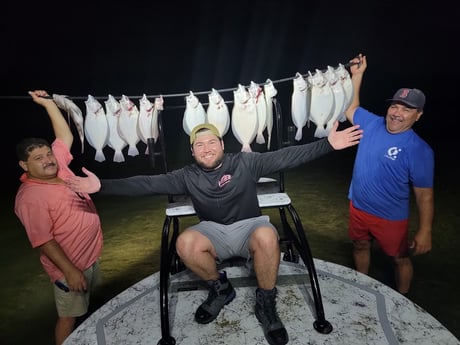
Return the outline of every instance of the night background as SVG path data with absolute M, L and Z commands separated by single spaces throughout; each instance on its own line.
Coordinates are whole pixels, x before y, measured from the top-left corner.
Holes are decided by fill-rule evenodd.
M 84 101 L 89 94 L 100 98 L 101 104 L 110 94 L 118 98 L 123 94 L 134 97 L 164 95 L 164 117 L 168 157 L 172 161 L 190 161 L 187 139 L 181 124 L 185 103 L 183 94 L 235 88 L 238 84 L 249 85 L 250 81 L 264 83 L 268 77 L 273 81 L 291 78 L 298 72 L 302 74 L 346 62 L 360 52 L 368 57 L 368 65 L 361 94 L 362 105 L 379 114 L 384 114 L 387 105 L 385 101 L 400 87 L 415 87 L 424 91 L 427 98 L 425 113 L 415 128 L 438 152 L 448 150 L 454 154 L 454 146 L 444 143 L 455 136 L 457 81 L 459 75 L 457 45 L 459 34 L 459 13 L 451 3 L 408 1 L 345 2 L 327 1 L 310 4 L 306 1 L 203 1 L 195 2 L 101 1 L 64 3 L 51 1 L 26 3 L 9 1 L 1 10 L 2 60 L 0 91 L 1 112 L 4 119 L 2 141 L 6 158 L 4 186 L 16 190 L 20 171 L 14 152 L 15 144 L 24 136 L 42 136 L 53 139 L 48 119 L 42 109 L 33 103 L 27 94 L 27 90 L 44 89 L 51 93 L 69 95 L 85 114 Z M 81 155 L 78 139 L 75 131 L 74 154 L 77 173 L 83 164 L 105 177 L 125 176 L 152 172 L 147 157 L 129 157 L 125 163 L 111 163 L 112 153 L 108 148 L 106 163 L 94 162 L 94 149 L 85 142 L 85 153 Z M 290 122 L 290 97 L 292 93 L 292 81 L 275 84 L 286 124 Z M 233 93 L 221 93 L 226 101 L 233 101 Z M 309 131 L 302 141 L 315 140 Z M 202 103 L 208 102 L 206 94 L 198 95 Z M 231 144 L 233 137 L 230 130 L 225 139 Z
M 296 1 L 253 0 L 249 1 L 95 1 L 28 2 L 10 1 L 2 4 L 0 15 L 1 55 L 0 111 L 3 122 L 1 141 L 4 152 L 3 175 L 0 192 L 13 198 L 22 172 L 15 157 L 15 144 L 24 137 L 31 136 L 53 139 L 51 126 L 44 110 L 33 102 L 27 94 L 28 90 L 43 89 L 51 93 L 69 95 L 85 114 L 84 100 L 90 95 L 97 97 L 102 104 L 109 94 L 119 99 L 124 93 L 136 103 L 144 93 L 153 101 L 154 96 L 163 95 L 165 108 L 163 115 L 169 166 L 179 166 L 191 161 L 187 134 L 182 130 L 182 118 L 185 107 L 185 94 L 192 90 L 204 104 L 209 100 L 204 92 L 234 88 L 239 84 L 248 85 L 252 81 L 263 84 L 267 78 L 276 81 L 293 78 L 297 71 L 302 74 L 347 62 L 360 52 L 367 56 L 368 64 L 361 91 L 361 105 L 377 114 L 385 115 L 388 99 L 400 87 L 419 88 L 427 95 L 424 115 L 414 128 L 434 149 L 437 161 L 436 169 L 450 169 L 457 164 L 458 150 L 457 136 L 459 61 L 460 13 L 454 1 Z M 95 151 L 86 141 L 83 155 L 75 127 L 71 122 L 74 137 L 72 169 L 78 174 L 82 165 L 97 173 L 102 179 L 163 172 L 159 166 L 152 168 L 148 157 L 142 154 L 145 147 L 143 143 L 138 144 L 140 156 L 128 157 L 124 148 L 126 163 L 112 163 L 113 150 L 105 148 L 106 162 L 94 162 Z M 290 107 L 293 81 L 275 83 L 286 126 L 291 124 Z M 225 135 L 226 151 L 236 151 L 241 148 L 230 131 Z M 304 142 L 312 141 L 314 128 L 304 128 Z M 225 101 L 233 101 L 233 93 L 222 92 Z

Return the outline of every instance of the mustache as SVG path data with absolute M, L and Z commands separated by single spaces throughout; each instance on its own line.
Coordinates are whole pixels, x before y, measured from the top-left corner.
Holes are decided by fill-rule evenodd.
M 44 164 L 44 168 L 47 168 L 51 166 L 52 167 L 56 166 L 56 163 L 49 163 L 45 165 Z

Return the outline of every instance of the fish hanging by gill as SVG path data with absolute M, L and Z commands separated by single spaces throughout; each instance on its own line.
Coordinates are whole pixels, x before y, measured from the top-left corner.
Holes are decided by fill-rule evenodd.
M 186 105 L 183 118 L 183 128 L 185 132 L 189 135 L 195 126 L 202 124 L 206 122 L 206 112 L 202 104 L 196 96 L 190 91 L 188 96 L 186 96 Z
M 251 81 L 248 90 L 251 96 L 255 101 L 258 119 L 258 126 L 256 138 L 256 143 L 261 144 L 265 144 L 265 138 L 263 133 L 266 128 L 267 114 L 267 110 L 265 98 L 263 93 L 263 89 L 255 82 Z
M 106 116 L 104 109 L 101 104 L 97 99 L 90 95 L 89 94 L 87 100 L 85 101 L 86 109 L 86 113 L 84 125 L 85 132 L 86 138 L 88 142 L 96 151 L 95 156 L 95 160 L 102 163 L 106 159 L 104 154 L 103 149 L 108 143 L 109 132 L 109 128 Z
M 121 110 L 120 115 L 118 121 L 118 130 L 120 135 L 128 144 L 128 155 L 133 157 L 139 155 L 138 149 L 136 145 L 140 140 L 137 130 L 137 124 L 139 115 L 139 111 L 137 107 L 126 95 L 122 95 L 120 102 Z
M 298 71 L 293 80 L 293 91 L 291 99 L 291 115 L 293 124 L 296 126 L 297 130 L 295 136 L 295 141 L 301 141 L 303 134 L 303 128 L 307 123 L 310 116 L 309 106 L 310 94 L 310 90 L 308 82 L 304 78 Z
M 314 74 L 309 73 L 309 80 L 312 86 L 311 91 L 310 120 L 316 124 L 316 129 L 314 135 L 315 137 L 320 138 L 327 136 L 325 127 L 332 114 L 334 107 L 334 97 L 333 92 L 324 74 L 321 70 L 317 69 Z
M 113 96 L 109 94 L 108 99 L 104 102 L 105 104 L 106 116 L 109 128 L 108 146 L 112 148 L 115 152 L 114 151 L 113 162 L 124 162 L 125 160 L 122 150 L 127 146 L 127 142 L 121 137 L 118 131 L 118 121 L 121 111 L 121 107 L 118 101 Z
M 151 128 L 152 138 L 154 139 L 154 143 L 158 142 L 159 134 L 159 125 L 158 121 L 159 121 L 158 117 L 160 112 L 164 109 L 164 100 L 162 96 L 160 95 L 160 96 L 155 98 L 154 103 L 154 110 L 152 115 Z
M 236 90 L 233 91 L 234 95 L 234 105 L 232 111 L 232 120 L 231 118 L 232 131 L 235 137 L 242 145 L 241 151 L 246 152 L 251 152 L 252 150 L 250 145 L 257 135 L 258 123 L 257 111 L 255 101 L 250 95 L 243 85 L 239 84 Z
M 344 112 L 344 108 L 346 101 L 346 97 L 344 89 L 338 75 L 333 67 L 327 65 L 327 69 L 325 73 L 325 76 L 332 90 L 334 98 L 334 108 L 332 114 L 330 118 L 327 122 L 325 132 L 326 130 L 325 136 L 327 136 L 331 130 L 335 122 L 338 121 Z
M 209 102 L 207 110 L 207 122 L 213 124 L 219 131 L 222 137 L 226 134 L 230 126 L 230 113 L 228 107 L 223 98 L 220 94 L 216 89 L 212 88 L 212 91 L 208 95 Z
M 266 119 L 267 137 L 267 148 L 269 151 L 271 144 L 271 139 L 274 120 L 273 122 L 273 98 L 277 95 L 277 91 L 273 83 L 270 79 L 267 79 L 265 84 L 264 87 L 264 95 L 266 102 L 266 107 L 267 107 L 266 111 L 267 115 Z
M 147 145 L 145 150 L 145 154 L 148 155 L 149 153 L 148 139 L 153 138 L 152 129 L 152 121 L 154 108 L 154 104 L 147 97 L 144 93 L 139 102 L 139 107 L 138 130 L 138 135 L 141 141 Z
M 52 97 L 58 107 L 66 112 L 68 116 L 70 116 L 76 127 L 79 137 L 81 144 L 81 153 L 85 152 L 84 151 L 84 120 L 82 112 L 80 108 L 69 98 L 65 95 L 53 94 Z M 68 122 L 70 123 L 70 119 L 68 118 Z
M 344 107 L 343 112 L 339 118 L 339 122 L 344 122 L 346 119 L 345 110 L 348 108 L 352 101 L 354 92 L 350 74 L 343 64 L 339 64 L 335 71 L 338 76 L 344 90 L 344 91 L 346 98 Z

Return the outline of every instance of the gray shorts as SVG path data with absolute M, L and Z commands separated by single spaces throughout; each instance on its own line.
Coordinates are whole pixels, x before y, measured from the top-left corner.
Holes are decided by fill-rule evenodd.
M 54 295 L 57 311 L 59 317 L 78 317 L 87 313 L 89 305 L 90 291 L 95 285 L 100 283 L 100 270 L 98 260 L 93 265 L 83 272 L 86 278 L 88 285 L 88 290 L 85 292 L 75 292 L 71 291 L 67 292 L 54 285 Z M 67 286 L 67 283 L 64 278 L 59 280 L 59 281 Z
M 210 221 L 203 221 L 186 229 L 189 230 L 196 230 L 205 236 L 210 240 L 214 247 L 218 256 L 217 261 L 221 262 L 222 261 L 234 257 L 241 257 L 250 260 L 250 254 L 248 246 L 250 236 L 254 230 L 261 226 L 270 227 L 278 234 L 276 229 L 273 224 L 270 223 L 270 219 L 268 215 L 263 215 L 258 217 L 246 219 L 227 225 L 217 223 Z

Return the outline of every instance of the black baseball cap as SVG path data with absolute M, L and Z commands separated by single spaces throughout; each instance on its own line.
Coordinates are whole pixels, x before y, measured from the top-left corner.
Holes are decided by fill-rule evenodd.
M 418 109 L 423 110 L 425 103 L 425 95 L 421 90 L 413 88 L 401 88 L 394 94 L 393 98 L 386 100 L 392 102 L 401 102 L 409 107 Z

